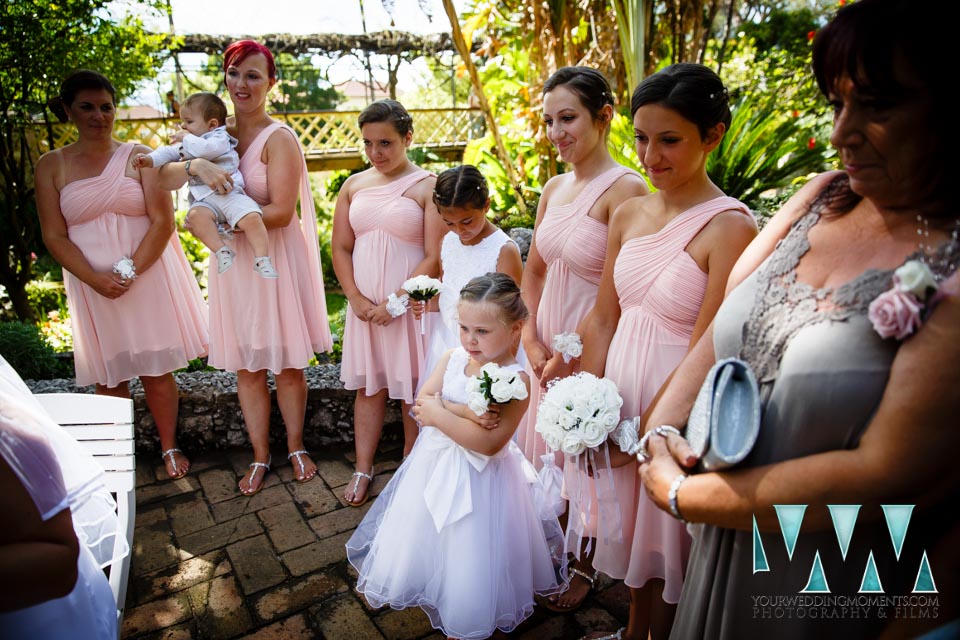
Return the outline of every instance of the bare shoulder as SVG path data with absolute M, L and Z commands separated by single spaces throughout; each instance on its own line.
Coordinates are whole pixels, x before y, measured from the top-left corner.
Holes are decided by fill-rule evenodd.
M 640 175 L 633 173 L 626 173 L 618 178 L 610 188 L 608 192 L 616 201 L 621 202 L 629 198 L 647 196 L 650 192 L 647 183 Z
M 299 142 L 294 134 L 285 126 L 281 126 L 271 133 L 268 138 L 265 145 L 265 150 L 268 156 L 278 153 L 300 155 L 301 149 Z
M 406 197 L 411 197 L 425 206 L 426 202 L 430 201 L 436 184 L 437 176 L 431 173 L 411 186 L 405 193 Z

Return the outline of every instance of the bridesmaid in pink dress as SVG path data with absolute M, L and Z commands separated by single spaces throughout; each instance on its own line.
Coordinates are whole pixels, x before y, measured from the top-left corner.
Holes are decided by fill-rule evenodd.
M 97 393 L 129 398 L 128 380 L 139 376 L 151 414 L 156 422 L 167 473 L 172 479 L 184 476 L 190 463 L 177 446 L 178 388 L 171 372 L 206 353 L 208 340 L 203 298 L 174 231 L 174 214 L 170 195 L 159 188 L 156 171 L 132 169 L 129 162 L 132 153 L 151 151 L 141 145 L 120 143 L 112 138 L 115 115 L 115 90 L 108 79 L 95 71 L 81 70 L 70 75 L 62 84 L 60 100 L 68 118 L 77 125 L 79 141 L 44 154 L 37 163 L 35 178 L 38 210 L 45 246 L 64 269 L 64 279 L 73 328 L 77 385 L 95 384 Z M 132 259 L 133 273 L 126 277 L 114 272 L 114 264 L 125 257 Z
M 248 497 L 259 492 L 272 462 L 269 444 L 271 399 L 266 372 L 274 373 L 278 406 L 285 425 L 288 454 L 296 480 L 306 482 L 316 476 L 316 467 L 305 448 L 303 438 L 307 391 L 304 370 L 315 353 L 332 349 L 320 265 L 315 211 L 303 155 L 295 133 L 266 114 L 266 95 L 277 79 L 272 53 L 259 42 L 247 40 L 232 43 L 224 52 L 225 83 L 234 107 L 234 123 L 228 122 L 228 132 L 239 140 L 237 148 L 246 192 L 262 206 L 264 223 L 268 230 L 269 252 L 280 278 L 271 280 L 260 278 L 254 271 L 254 258 L 250 243 L 238 238 L 227 242 L 236 253 L 233 268 L 221 275 L 215 267 L 208 270 L 211 338 L 210 365 L 237 373 L 238 394 L 255 459 L 237 486 Z M 188 163 L 171 163 L 160 170 L 172 189 L 182 185 L 187 174 L 200 176 L 204 183 L 222 193 L 230 188 L 229 175 L 207 160 L 195 159 Z
M 517 431 L 517 440 L 526 457 L 539 469 L 543 464 L 541 457 L 549 452 L 542 438 L 533 430 L 544 380 L 570 375 L 576 362 L 565 365 L 561 359 L 555 360 L 545 374 L 544 368 L 553 355 L 552 344 L 554 335 L 574 330 L 593 305 L 604 264 L 608 218 L 615 208 L 626 199 L 647 194 L 646 184 L 639 175 L 615 162 L 608 151 L 606 141 L 614 111 L 612 94 L 606 78 L 596 70 L 585 67 L 563 67 L 553 74 L 544 85 L 543 111 L 548 137 L 556 147 L 561 160 L 569 164 L 571 171 L 550 179 L 544 187 L 539 203 L 533 239 L 521 282 L 522 295 L 532 318 L 523 327 L 523 346 L 527 356 L 532 384 L 529 408 Z M 567 611 L 579 606 L 588 594 L 594 575 L 588 557 L 582 556 L 575 569 L 569 590 L 545 603 L 548 608 Z M 562 454 L 556 454 L 556 463 L 562 465 Z
M 343 497 L 351 507 L 366 503 L 374 473 L 374 457 L 383 426 L 387 397 L 401 400 L 405 457 L 410 451 L 419 431 L 410 413 L 424 357 L 424 339 L 413 313 L 389 312 L 388 302 L 405 294 L 402 285 L 407 278 L 420 274 L 436 277 L 439 272 L 439 246 L 445 230 L 432 198 L 437 177 L 413 164 L 405 155 L 413 136 L 412 118 L 396 100 L 381 100 L 368 105 L 358 118 L 367 157 L 373 166 L 348 178 L 341 187 L 335 210 L 332 243 L 333 265 L 349 304 L 344 332 L 341 377 L 345 388 L 357 390 L 354 415 L 356 469 Z
M 646 413 L 678 364 L 710 323 L 721 302 L 731 267 L 758 230 L 752 214 L 744 204 L 725 195 L 709 178 L 704 167 L 709 153 L 719 145 L 731 119 L 726 88 L 714 72 L 701 65 L 680 63 L 647 78 L 635 90 L 631 104 L 638 156 L 657 191 L 648 197 L 631 199 L 620 206 L 611 218 L 606 262 L 595 307 L 579 327 L 584 343 L 583 370 L 615 380 L 624 399 L 623 417 Z M 690 541 L 684 525 L 656 507 L 641 488 L 636 459 L 613 447 L 611 451 L 612 474 L 621 516 L 624 544 L 605 544 L 598 538 L 594 564 L 598 570 L 624 581 L 632 589 L 629 626 L 607 637 L 639 639 L 668 637 L 680 594 Z

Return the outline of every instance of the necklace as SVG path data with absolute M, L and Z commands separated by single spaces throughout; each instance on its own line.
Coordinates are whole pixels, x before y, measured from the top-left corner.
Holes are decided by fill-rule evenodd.
M 937 248 L 930 244 L 929 220 L 924 216 L 918 213 L 917 218 L 917 231 L 920 260 L 930 266 L 937 281 L 953 273 L 956 265 L 955 260 L 960 250 L 960 243 L 958 243 L 958 232 L 960 232 L 960 221 L 954 222 L 950 240 Z

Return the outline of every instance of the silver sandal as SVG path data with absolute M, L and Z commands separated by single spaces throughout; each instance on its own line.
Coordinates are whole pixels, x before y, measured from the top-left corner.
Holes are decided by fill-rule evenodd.
M 365 473 L 358 470 L 353 473 L 351 477 L 354 478 L 353 491 L 354 499 L 356 499 L 359 488 L 359 483 L 361 478 L 365 478 L 369 481 L 366 490 L 363 500 L 358 502 L 344 499 L 350 507 L 360 507 L 368 501 L 370 496 L 370 490 L 374 477 L 373 469 L 371 469 L 371 473 Z
M 305 455 L 309 456 L 308 451 L 302 449 L 300 450 L 294 451 L 288 454 L 288 461 L 296 457 L 296 460 L 300 468 L 300 475 L 304 476 L 306 472 L 305 467 L 301 459 L 301 456 Z M 297 482 L 304 483 L 315 478 L 318 471 L 314 470 L 314 473 L 308 477 L 296 477 Z
M 266 473 L 270 471 L 272 460 L 272 455 L 266 463 L 255 461 L 248 466 L 253 469 L 250 475 L 250 485 L 252 486 L 254 478 L 255 478 L 258 468 L 264 468 L 264 473 L 260 483 L 256 490 L 249 492 L 244 492 L 243 489 L 238 486 L 242 495 L 249 497 L 256 495 L 264 487 Z
M 598 637 L 589 639 L 590 640 L 622 640 L 622 634 L 626 629 L 626 627 L 622 627 L 616 631 L 616 632 Z M 580 640 L 587 640 L 587 636 L 583 636 Z
M 164 459 L 168 456 L 170 457 L 171 466 L 173 471 L 173 475 L 167 474 L 172 479 L 178 479 L 184 477 L 190 468 L 186 468 L 181 471 L 178 467 L 174 453 L 183 453 L 181 449 L 177 448 L 172 448 L 161 452 L 161 458 Z

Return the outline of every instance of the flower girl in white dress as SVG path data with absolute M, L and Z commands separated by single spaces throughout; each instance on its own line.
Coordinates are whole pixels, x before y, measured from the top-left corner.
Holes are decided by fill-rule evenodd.
M 562 531 L 552 510 L 543 508 L 541 488 L 535 471 L 511 438 L 527 406 L 526 398 L 495 406 L 480 418 L 468 408 L 467 379 L 480 373 L 481 367 L 491 362 L 517 374 L 528 388 L 529 382 L 515 358 L 517 338 L 527 314 L 515 281 L 501 273 L 491 273 L 471 280 L 462 290 L 458 307 L 461 347 L 446 352 L 422 389 L 413 411 L 422 427 L 415 446 L 346 544 L 348 558 L 359 574 L 357 589 L 374 608 L 389 605 L 396 609 L 419 606 L 427 613 L 433 626 L 452 638 L 486 639 L 498 629 L 508 633 L 532 613 L 535 594 L 549 595 L 565 588 Z
M 478 169 L 471 165 L 462 165 L 445 170 L 438 175 L 432 198 L 448 230 L 441 243 L 441 273 L 442 287 L 438 296 L 427 304 L 427 311 L 439 310 L 440 322 L 432 321 L 424 368 L 421 377 L 421 387 L 444 354 L 459 345 L 459 333 L 456 312 L 461 288 L 473 278 L 491 272 L 505 273 L 519 284 L 523 268 L 522 258 L 516 243 L 487 217 L 490 204 L 487 182 Z M 417 318 L 423 311 L 423 303 L 412 303 L 411 307 Z M 521 365 L 525 364 L 522 348 L 517 358 Z

